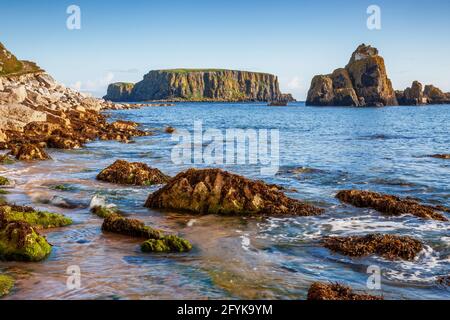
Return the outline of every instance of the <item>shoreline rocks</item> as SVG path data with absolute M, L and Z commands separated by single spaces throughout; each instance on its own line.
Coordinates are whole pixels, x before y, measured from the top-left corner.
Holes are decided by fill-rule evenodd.
M 126 102 L 129 101 L 156 101 L 160 100 L 169 101 L 189 101 L 193 102 L 208 101 L 234 102 L 247 101 L 278 101 L 288 99 L 293 99 L 291 95 L 281 94 L 279 87 L 278 78 L 274 75 L 263 73 L 231 70 L 215 69 L 174 69 L 170 70 L 154 70 L 145 75 L 143 80 L 135 84 L 125 83 L 114 83 L 109 85 L 107 95 L 103 98 L 106 100 Z
M 201 170 L 191 169 L 179 174 L 167 183 L 164 187 L 150 195 L 147 200 L 145 206 L 154 209 L 167 209 L 200 214 L 245 215 L 285 215 L 312 216 L 321 214 L 324 210 L 294 199 L 289 198 L 277 188 L 260 181 L 253 181 L 241 176 L 218 169 L 207 169 Z
M 171 178 L 164 174 L 160 170 L 150 167 L 144 163 L 135 162 L 131 163 L 123 160 L 117 160 L 110 166 L 100 172 L 97 176 L 97 180 L 113 183 L 126 185 L 147 186 L 167 183 Z
M 384 59 L 380 56 L 377 49 L 362 43 L 356 50 L 345 68 L 337 69 L 331 74 L 327 75 L 318 75 L 313 78 L 308 94 L 306 104 L 308 106 L 378 106 L 398 105 L 397 99 L 390 80 L 387 75 Z
M 307 300 L 340 300 L 345 301 L 366 300 L 364 301 L 373 300 L 385 300 L 380 296 L 376 296 L 365 294 L 359 294 L 355 293 L 351 288 L 337 283 L 325 283 L 315 282 L 309 287 L 308 293 Z
M 390 260 L 402 259 L 412 261 L 423 248 L 423 244 L 418 240 L 405 236 L 374 234 L 364 236 L 340 237 L 325 237 L 322 241 L 322 245 L 326 248 L 334 252 L 353 257 L 363 257 L 373 255 L 377 255 Z
M 412 199 L 404 199 L 391 195 L 386 195 L 374 192 L 355 190 L 345 190 L 339 192 L 336 196 L 341 202 L 353 205 L 353 206 L 361 208 L 371 208 L 385 214 L 398 216 L 405 214 L 410 214 L 425 219 L 431 219 L 439 221 L 449 221 L 443 214 L 437 211 L 447 211 L 447 208 L 423 205 Z

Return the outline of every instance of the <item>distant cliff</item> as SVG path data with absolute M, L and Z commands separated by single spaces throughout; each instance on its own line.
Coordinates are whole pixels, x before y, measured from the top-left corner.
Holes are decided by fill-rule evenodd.
M 377 106 L 398 105 L 397 99 L 390 80 L 387 75 L 384 59 L 379 54 L 376 48 L 362 44 L 357 49 L 353 54 L 346 68 L 336 69 L 332 74 L 315 76 L 312 81 L 310 90 L 309 90 L 306 104 L 316 106 Z
M 113 101 L 136 101 L 159 100 L 190 101 L 268 101 L 293 100 L 289 94 L 281 94 L 279 87 L 278 78 L 272 74 L 242 71 L 238 71 L 217 69 L 175 69 L 171 70 L 161 70 L 151 71 L 145 76 L 143 80 L 137 83 L 133 86 L 127 83 L 114 83 L 109 86 L 107 95 L 103 98 Z

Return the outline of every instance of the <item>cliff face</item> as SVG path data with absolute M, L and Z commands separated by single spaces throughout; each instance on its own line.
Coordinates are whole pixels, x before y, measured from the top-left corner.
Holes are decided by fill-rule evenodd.
M 291 95 L 284 95 L 280 92 L 278 78 L 271 74 L 240 71 L 208 69 L 193 70 L 187 69 L 177 69 L 175 70 L 162 70 L 152 71 L 145 75 L 143 81 L 136 83 L 128 97 L 126 94 L 119 97 L 114 94 L 110 94 L 110 88 L 112 93 L 127 92 L 129 87 L 125 88 L 123 84 L 112 84 L 108 90 L 108 94 L 105 99 L 116 101 L 124 101 L 169 100 L 192 101 L 278 101 L 284 99 L 292 99 Z
M 132 98 L 132 91 L 134 87 L 134 83 L 130 83 L 118 82 L 120 83 L 115 83 L 111 84 L 108 86 L 107 95 L 104 97 L 108 99 L 108 100 L 115 101 L 132 101 L 131 96 Z
M 387 75 L 384 59 L 379 55 L 377 49 L 363 44 L 354 52 L 347 66 L 343 69 L 338 69 L 329 75 L 322 75 L 314 77 L 307 98 L 307 105 L 326 106 L 375 106 L 398 105 L 396 95 L 393 89 L 392 84 Z

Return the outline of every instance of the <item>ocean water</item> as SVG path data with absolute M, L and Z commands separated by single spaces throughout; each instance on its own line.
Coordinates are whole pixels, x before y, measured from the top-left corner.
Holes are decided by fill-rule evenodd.
M 364 189 L 417 198 L 427 203 L 450 207 L 450 161 L 426 157 L 431 154 L 450 152 L 450 105 L 415 107 L 357 108 L 312 108 L 296 102 L 287 107 L 269 107 L 264 104 L 233 104 L 181 103 L 173 107 L 156 107 L 108 112 L 112 120 L 119 119 L 138 121 L 144 129 L 155 130 L 154 136 L 137 138 L 130 144 L 100 141 L 91 143 L 82 149 L 69 151 L 50 150 L 53 161 L 14 164 L 0 168 L 0 173 L 16 181 L 17 186 L 8 197 L 9 201 L 63 213 L 73 218 L 75 222 L 73 226 L 45 232 L 54 249 L 48 260 L 34 264 L 0 262 L 0 271 L 6 271 L 17 279 L 16 289 L 7 299 L 304 299 L 313 281 L 340 282 L 370 293 L 383 295 L 387 299 L 450 299 L 450 290 L 435 283 L 436 277 L 450 274 L 450 223 L 427 221 L 411 216 L 389 217 L 372 210 L 355 208 L 341 204 L 334 197 L 337 191 L 350 188 Z M 261 176 L 261 166 L 248 164 L 217 166 L 249 177 L 286 186 L 289 196 L 307 201 L 325 209 L 325 214 L 317 217 L 256 218 L 201 216 L 151 210 L 143 207 L 145 198 L 158 187 L 124 187 L 95 181 L 96 174 L 117 159 L 144 162 L 170 175 L 174 175 L 190 167 L 204 167 L 204 165 L 174 164 L 170 156 L 175 143 L 163 129 L 167 126 L 193 131 L 195 121 L 202 121 L 203 129 L 278 129 L 280 136 L 280 168 L 275 176 Z M 102 220 L 89 213 L 89 203 L 94 195 L 100 195 L 132 217 L 141 219 L 149 225 L 179 234 L 193 242 L 194 251 L 184 254 L 144 254 L 139 251 L 140 240 L 100 232 Z M 351 258 L 332 253 L 319 245 L 320 238 L 329 235 L 362 235 L 376 232 L 415 236 L 427 245 L 414 262 L 388 261 L 379 257 Z M 68 266 L 79 266 L 81 271 L 81 288 L 70 290 L 66 287 Z M 381 290 L 371 290 L 367 288 L 369 266 L 377 266 L 381 271 Z M 68 187 L 63 191 L 51 187 L 62 184 Z

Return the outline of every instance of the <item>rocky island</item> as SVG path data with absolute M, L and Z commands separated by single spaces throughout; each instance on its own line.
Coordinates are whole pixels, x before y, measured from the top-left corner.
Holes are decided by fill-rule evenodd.
M 377 49 L 369 45 L 361 44 L 352 55 L 350 60 L 345 68 L 336 69 L 333 73 L 326 75 L 318 75 L 313 78 L 307 97 L 306 105 L 311 106 L 341 106 L 374 107 L 405 105 L 440 104 L 446 104 L 450 103 L 450 93 L 445 93 L 432 85 L 427 85 L 424 90 L 423 87 L 419 82 L 415 81 L 411 87 L 403 91 L 394 91 L 392 83 L 388 77 L 384 60 L 379 54 Z
M 110 84 L 108 88 L 107 94 L 104 99 L 118 102 L 164 100 L 168 101 L 225 102 L 256 101 L 272 102 L 270 101 L 295 101 L 290 94 L 282 94 L 279 88 L 278 78 L 274 75 L 265 73 L 217 69 L 173 69 L 171 70 L 154 70 L 145 75 L 143 80 L 135 84 L 121 82 Z

